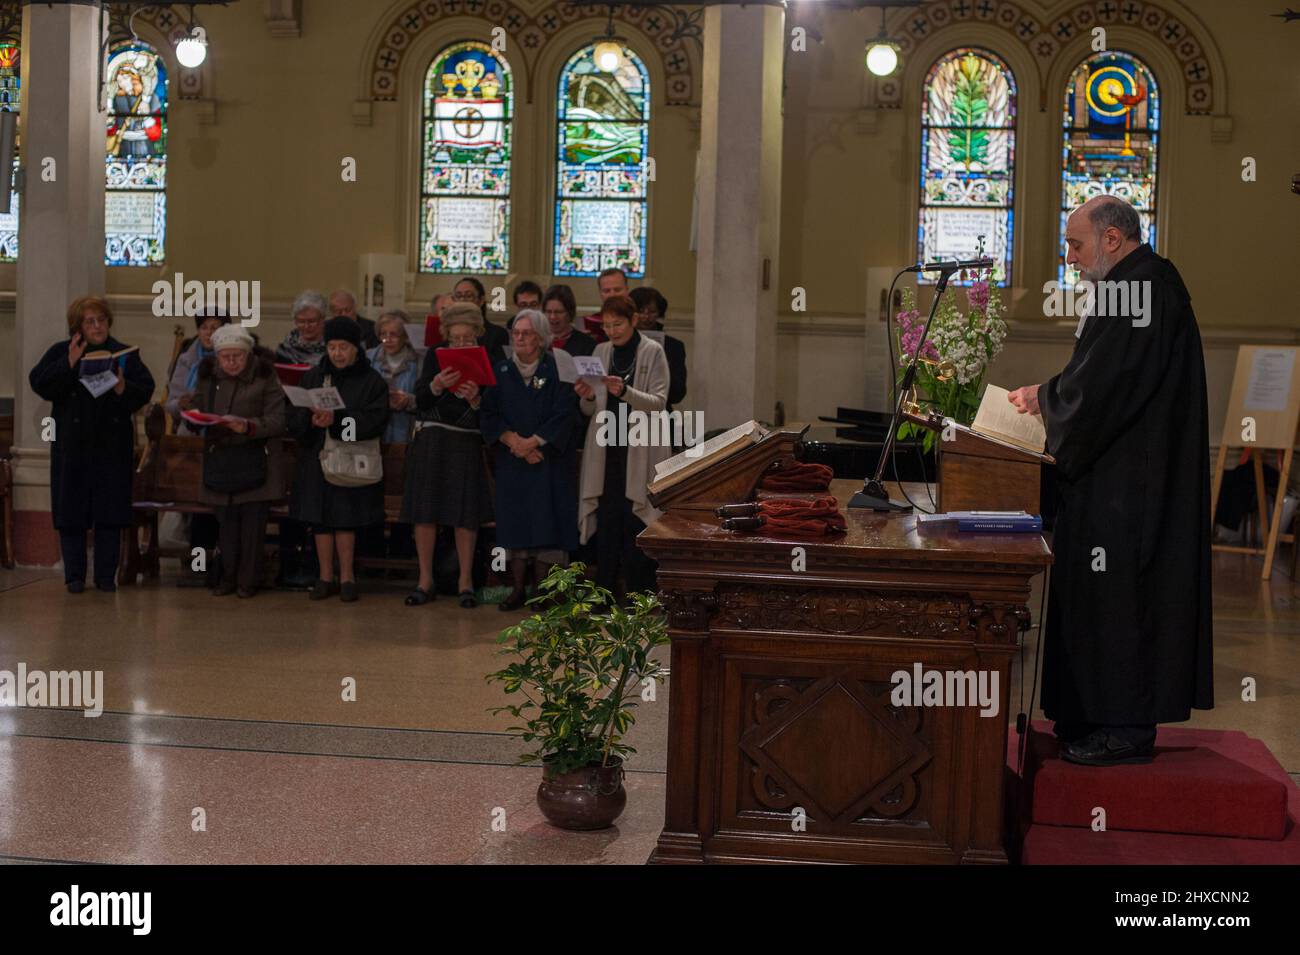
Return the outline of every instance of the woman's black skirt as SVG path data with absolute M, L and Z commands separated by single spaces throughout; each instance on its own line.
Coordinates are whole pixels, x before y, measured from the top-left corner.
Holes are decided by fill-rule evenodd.
M 487 473 L 485 469 L 482 437 L 478 434 L 434 426 L 421 428 L 415 435 L 406 453 L 404 473 L 404 492 L 400 519 L 404 524 L 433 524 L 474 529 L 494 519 Z

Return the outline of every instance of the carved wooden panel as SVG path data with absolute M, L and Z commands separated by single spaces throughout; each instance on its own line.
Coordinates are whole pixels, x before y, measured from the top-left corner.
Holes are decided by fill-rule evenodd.
M 876 591 L 841 588 L 766 587 L 725 584 L 718 586 L 718 614 L 713 626 L 751 631 L 809 631 L 842 635 L 897 635 L 930 638 L 970 636 L 971 603 L 968 599 L 944 594 Z
M 739 701 L 723 714 L 722 825 L 757 826 L 772 832 L 792 832 L 793 811 L 799 806 L 807 815 L 807 832 L 821 835 L 853 833 L 870 828 L 874 838 L 945 846 L 952 845 L 950 794 L 952 711 L 893 706 L 887 666 L 790 660 L 776 661 L 724 656 L 723 665 L 727 699 Z

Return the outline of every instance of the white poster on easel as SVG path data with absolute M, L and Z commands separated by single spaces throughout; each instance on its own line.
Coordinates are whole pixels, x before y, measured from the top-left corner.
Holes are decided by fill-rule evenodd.
M 1247 412 L 1265 411 L 1276 412 L 1285 410 L 1290 396 L 1296 356 L 1295 350 L 1288 348 L 1257 348 L 1251 362 L 1249 379 L 1243 401 L 1243 410 Z

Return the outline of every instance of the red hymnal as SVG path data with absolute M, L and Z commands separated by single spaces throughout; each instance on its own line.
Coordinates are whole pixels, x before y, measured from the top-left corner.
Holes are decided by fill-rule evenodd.
M 497 384 L 486 350 L 482 345 L 466 348 L 440 348 L 436 353 L 439 370 L 455 369 L 461 372 L 461 381 L 473 381 L 481 387 Z

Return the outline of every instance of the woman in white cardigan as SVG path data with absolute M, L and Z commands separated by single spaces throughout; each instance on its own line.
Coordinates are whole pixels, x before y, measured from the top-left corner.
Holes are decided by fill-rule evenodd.
M 666 408 L 670 372 L 664 350 L 658 343 L 640 335 L 635 328 L 636 305 L 626 296 L 613 296 L 602 304 L 601 323 L 609 341 L 598 344 L 594 352 L 608 373 L 599 389 L 580 379 L 575 385 L 583 415 L 594 418 L 588 427 L 582 461 L 578 518 L 581 543 L 586 544 L 598 531 L 596 583 L 614 593 L 622 603 L 629 591 L 655 591 L 655 562 L 637 548 L 636 536 L 662 514 L 648 502 L 647 488 L 657 464 L 672 455 L 671 439 L 666 430 L 647 420 L 634 432 L 637 414 L 655 415 Z M 628 433 L 648 438 L 629 444 Z M 625 588 L 618 588 L 619 570 L 623 573 Z M 627 434 L 620 426 L 620 418 L 627 422 Z

